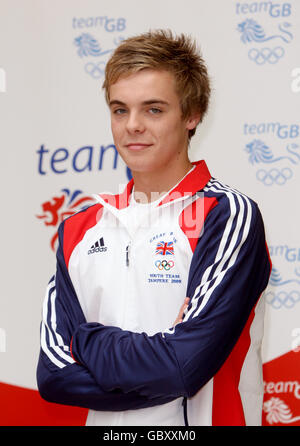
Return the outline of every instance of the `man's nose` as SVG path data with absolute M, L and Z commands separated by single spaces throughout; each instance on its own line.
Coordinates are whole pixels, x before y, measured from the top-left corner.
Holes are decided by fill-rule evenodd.
M 128 117 L 127 123 L 126 125 L 128 132 L 133 133 L 140 133 L 144 131 L 145 129 L 144 123 L 141 115 L 137 113 L 133 112 L 131 112 Z

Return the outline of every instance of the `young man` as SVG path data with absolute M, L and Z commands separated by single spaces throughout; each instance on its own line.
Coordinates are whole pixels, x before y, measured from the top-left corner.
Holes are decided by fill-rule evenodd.
M 270 267 L 262 219 L 257 205 L 246 196 L 212 178 L 204 161 L 192 163 L 188 155 L 189 141 L 207 110 L 210 87 L 206 68 L 192 41 L 183 35 L 174 37 L 170 32 L 156 31 L 128 39 L 118 47 L 107 65 L 104 87 L 111 114 L 111 127 L 117 150 L 131 170 L 133 178 L 120 195 L 97 195 L 98 203 L 64 221 L 60 226 L 56 273 L 49 283 L 44 303 L 41 330 L 41 348 L 37 377 L 40 394 L 48 401 L 90 408 L 87 425 L 260 425 L 262 402 L 262 367 L 260 353 L 263 330 L 264 302 L 260 297 L 268 282 Z

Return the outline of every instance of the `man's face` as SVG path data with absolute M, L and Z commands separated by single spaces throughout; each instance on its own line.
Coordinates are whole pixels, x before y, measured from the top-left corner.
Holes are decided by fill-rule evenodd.
M 183 121 L 179 98 L 175 89 L 175 78 L 170 72 L 146 69 L 137 73 L 120 79 L 110 87 L 111 128 L 115 144 L 119 153 L 132 172 L 156 172 L 162 168 L 165 172 L 177 163 L 183 162 L 187 159 L 188 131 L 196 126 L 197 120 L 191 118 Z

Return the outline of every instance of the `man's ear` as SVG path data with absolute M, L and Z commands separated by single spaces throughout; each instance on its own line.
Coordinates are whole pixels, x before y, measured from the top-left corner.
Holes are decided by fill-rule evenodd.
M 188 119 L 187 117 L 186 124 L 186 128 L 187 130 L 191 130 L 195 128 L 199 123 L 201 118 L 201 115 L 199 113 L 191 115 Z

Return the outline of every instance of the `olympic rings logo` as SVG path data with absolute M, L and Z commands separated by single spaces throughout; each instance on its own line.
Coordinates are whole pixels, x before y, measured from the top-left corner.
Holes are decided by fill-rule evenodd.
M 98 79 L 104 75 L 104 69 L 99 65 L 105 66 L 105 62 L 101 61 L 96 64 L 92 62 L 87 63 L 85 66 L 85 71 L 95 79 Z
M 274 309 L 279 309 L 283 307 L 289 309 L 294 307 L 296 303 L 300 302 L 300 292 L 296 290 L 294 290 L 288 293 L 284 291 L 280 291 L 279 293 L 275 294 L 275 293 L 271 291 L 265 294 L 266 302 L 271 305 Z
M 264 169 L 257 170 L 256 177 L 259 181 L 263 182 L 264 185 L 269 186 L 273 185 L 274 183 L 278 185 L 283 185 L 287 182 L 286 181 L 292 178 L 293 174 L 292 170 L 289 168 L 284 168 L 281 170 L 274 168 L 269 171 L 265 171 Z
M 276 64 L 279 60 L 279 59 L 283 57 L 285 53 L 284 48 L 283 48 L 279 46 L 272 49 L 270 48 L 263 48 L 260 50 L 253 48 L 249 50 L 248 55 L 249 59 L 253 61 L 258 65 L 262 65 L 267 62 L 271 64 Z
M 155 263 L 155 266 L 160 270 L 165 270 L 167 271 L 174 267 L 174 261 L 170 260 L 170 261 L 165 260 L 159 261 L 161 260 L 157 260 Z

